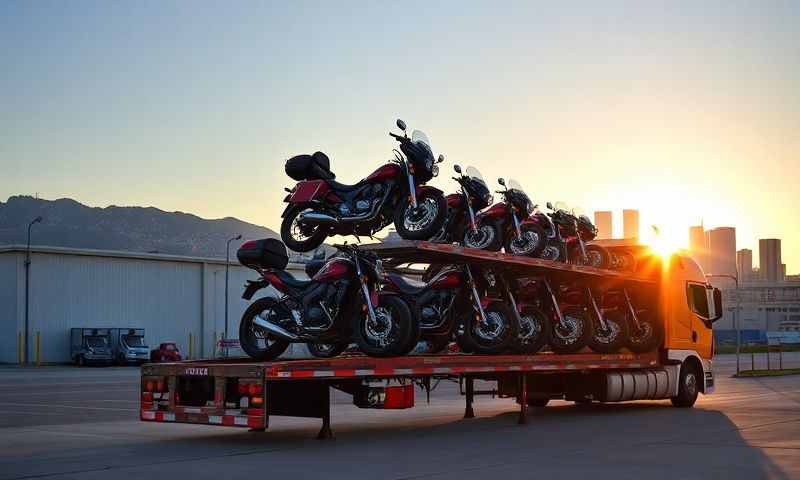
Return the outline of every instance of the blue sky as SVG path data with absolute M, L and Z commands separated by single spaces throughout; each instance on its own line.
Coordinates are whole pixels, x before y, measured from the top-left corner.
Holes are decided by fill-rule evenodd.
M 211 217 L 234 216 L 276 228 L 284 186 L 292 185 L 281 169 L 287 156 L 319 149 L 327 152 L 341 181 L 356 181 L 389 158 L 393 143 L 386 133 L 398 116 L 430 135 L 435 152 L 447 155 L 446 172 L 455 163 L 478 166 L 487 178 L 502 176 L 520 179 L 537 202 L 563 200 L 592 209 L 641 208 L 643 224 L 655 223 L 685 238 L 685 227 L 702 219 L 710 226 L 735 224 L 740 248 L 756 246 L 758 237 L 782 236 L 791 272 L 800 268 L 797 180 L 800 161 L 800 2 L 440 2 L 230 2 L 7 2 L 0 3 L 0 163 L 0 197 L 38 192 L 43 198 L 71 197 L 91 205 L 149 205 Z M 436 182 L 447 191 L 455 188 L 444 175 Z

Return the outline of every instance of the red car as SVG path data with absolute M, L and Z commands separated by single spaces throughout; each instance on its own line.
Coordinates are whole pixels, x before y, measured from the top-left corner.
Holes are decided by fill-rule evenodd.
M 175 342 L 165 342 L 160 344 L 158 348 L 150 351 L 150 361 L 155 363 L 160 362 L 170 362 L 181 361 L 182 357 Z

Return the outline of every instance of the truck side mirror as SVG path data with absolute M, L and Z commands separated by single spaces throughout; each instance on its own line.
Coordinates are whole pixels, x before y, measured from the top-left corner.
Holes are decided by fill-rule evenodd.
M 721 292 L 718 288 L 714 288 L 712 292 L 712 301 L 708 303 L 713 306 L 713 314 L 710 315 L 710 320 L 712 323 L 718 320 L 722 317 L 723 313 L 722 296 Z

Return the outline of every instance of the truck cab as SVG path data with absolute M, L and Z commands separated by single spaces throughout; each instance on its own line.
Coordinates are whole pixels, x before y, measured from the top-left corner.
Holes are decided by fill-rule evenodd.
M 150 350 L 145 341 L 145 330 L 133 328 L 116 328 L 111 330 L 111 338 L 113 354 L 115 361 L 119 364 L 141 364 L 149 361 L 149 354 Z
M 91 364 L 111 365 L 113 359 L 110 329 L 106 328 L 72 328 L 70 338 L 71 342 L 70 349 L 71 357 L 74 363 L 80 366 Z

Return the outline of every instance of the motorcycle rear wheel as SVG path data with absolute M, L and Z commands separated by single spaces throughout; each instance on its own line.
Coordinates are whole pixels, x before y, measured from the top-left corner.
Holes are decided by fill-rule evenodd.
M 280 232 L 281 238 L 288 249 L 298 252 L 306 252 L 314 250 L 322 244 L 328 236 L 328 232 L 326 228 L 321 226 L 313 227 L 313 233 L 307 235 L 302 232 L 302 228 L 298 223 L 298 218 L 300 214 L 310 209 L 304 206 L 298 205 L 288 210 L 281 223 Z
M 263 361 L 273 360 L 285 352 L 289 345 L 288 341 L 278 338 L 255 325 L 253 321 L 257 315 L 265 314 L 271 317 L 275 316 L 289 318 L 289 313 L 285 307 L 277 303 L 275 299 L 266 297 L 255 301 L 245 311 L 240 322 L 239 334 L 240 345 L 243 351 L 254 360 Z

